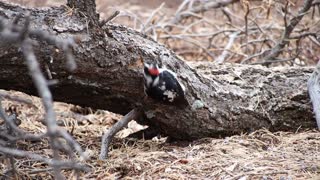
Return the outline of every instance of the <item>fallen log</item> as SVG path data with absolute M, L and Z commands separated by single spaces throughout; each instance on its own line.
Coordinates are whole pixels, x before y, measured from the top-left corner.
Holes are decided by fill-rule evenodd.
M 200 63 L 186 63 L 178 57 L 170 50 L 143 34 L 123 26 L 109 23 L 101 27 L 97 25 L 81 13 L 74 12 L 70 13 L 66 7 L 54 7 L 43 9 L 29 9 L 11 5 L 0 2 L 0 16 L 13 21 L 19 14 L 26 15 L 29 11 L 32 28 L 45 30 L 62 38 L 74 38 L 77 45 L 72 49 L 77 63 L 77 70 L 70 72 L 65 68 L 65 56 L 61 49 L 47 43 L 37 41 L 37 37 L 34 37 L 36 54 L 44 72 L 49 79 L 58 80 L 58 82 L 50 87 L 55 100 L 112 111 L 118 113 L 125 114 L 136 107 L 142 106 L 146 119 L 140 122 L 157 128 L 164 134 L 177 139 L 192 139 L 204 137 L 237 134 L 263 128 L 267 128 L 274 131 L 281 130 L 295 130 L 299 128 L 315 128 L 316 124 L 307 91 L 307 81 L 314 69 L 307 67 L 291 67 L 269 68 L 258 66 L 227 64 L 220 65 L 206 62 Z M 189 105 L 183 108 L 158 102 L 145 98 L 143 87 L 142 61 L 156 62 L 177 73 L 179 79 L 186 87 L 186 99 Z M 29 75 L 19 48 L 0 43 L 0 88 L 20 91 L 36 95 L 36 91 Z

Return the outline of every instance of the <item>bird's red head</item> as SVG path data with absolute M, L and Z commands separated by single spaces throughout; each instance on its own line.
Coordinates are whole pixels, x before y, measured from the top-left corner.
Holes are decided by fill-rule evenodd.
M 158 76 L 160 72 L 159 73 L 159 69 L 155 67 L 152 67 L 148 69 L 150 75 L 154 76 Z
M 144 70 L 145 74 L 147 74 L 153 76 L 158 76 L 160 73 L 160 71 L 157 65 L 155 64 L 149 64 L 145 63 L 144 66 Z

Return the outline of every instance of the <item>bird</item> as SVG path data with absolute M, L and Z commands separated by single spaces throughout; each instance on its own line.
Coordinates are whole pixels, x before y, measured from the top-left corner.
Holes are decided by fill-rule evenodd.
M 147 96 L 157 101 L 158 101 L 171 104 L 183 102 L 186 102 L 185 97 L 185 91 L 186 91 L 185 87 L 177 78 L 176 74 L 172 71 L 166 68 L 159 68 L 158 64 L 156 63 L 144 63 L 144 68 L 143 72 L 144 76 L 144 89 Z

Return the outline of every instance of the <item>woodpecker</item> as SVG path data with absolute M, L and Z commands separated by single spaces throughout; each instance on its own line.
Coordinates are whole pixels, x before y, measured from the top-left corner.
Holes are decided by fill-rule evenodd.
M 157 64 L 152 64 L 144 63 L 144 69 L 145 89 L 145 93 L 150 97 L 153 99 L 164 102 L 171 103 L 181 102 L 181 100 L 182 100 L 186 101 L 184 97 L 185 93 L 185 88 L 178 80 L 175 73 L 165 68 L 159 68 Z

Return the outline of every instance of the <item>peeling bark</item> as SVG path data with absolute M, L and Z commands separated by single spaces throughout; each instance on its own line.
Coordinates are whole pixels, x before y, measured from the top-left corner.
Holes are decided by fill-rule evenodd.
M 78 67 L 72 74 L 66 70 L 64 54 L 51 45 L 41 42 L 35 43 L 36 52 L 45 72 L 50 72 L 51 76 L 59 82 L 51 87 L 55 100 L 103 109 L 118 113 L 125 114 L 143 103 L 143 109 L 147 118 L 145 122 L 151 126 L 155 126 L 163 133 L 177 139 L 192 139 L 210 136 L 228 135 L 255 130 L 263 127 L 273 130 L 295 130 L 299 128 L 312 128 L 316 126 L 307 92 L 307 80 L 312 72 L 312 68 L 276 68 L 270 69 L 260 66 L 236 65 L 229 64 L 217 65 L 210 63 L 186 63 L 178 58 L 173 52 L 144 35 L 129 28 L 119 25 L 109 24 L 101 28 L 97 26 L 87 26 L 86 19 L 76 14 L 67 14 L 65 8 L 28 9 L 7 5 L 0 2 L 0 15 L 12 19 L 21 13 L 31 12 L 31 27 L 46 30 L 62 38 L 74 37 L 77 43 L 74 52 Z M 179 79 L 187 88 L 186 96 L 189 106 L 184 108 L 163 104 L 149 99 L 144 100 L 142 68 L 143 69 L 142 59 L 146 61 L 156 61 L 177 73 Z M 0 88 L 17 90 L 36 95 L 31 79 L 28 75 L 21 52 L 15 47 L 9 47 L 2 44 L 0 48 Z M 61 19 L 61 13 L 66 15 Z M 50 71 L 45 69 L 46 65 Z

